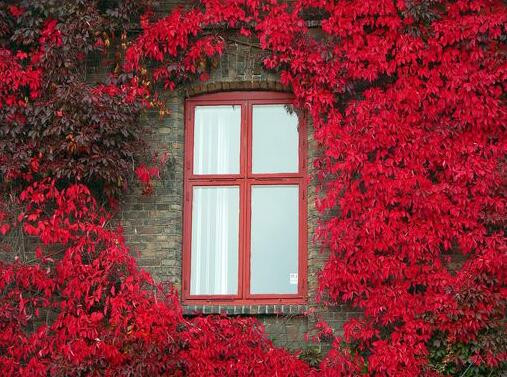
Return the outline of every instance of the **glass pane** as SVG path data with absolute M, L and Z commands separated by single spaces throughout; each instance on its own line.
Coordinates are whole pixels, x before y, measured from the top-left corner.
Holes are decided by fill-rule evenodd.
M 299 189 L 297 185 L 254 185 L 252 190 L 251 237 L 251 276 L 250 289 L 252 294 L 295 294 L 298 290 L 298 272 L 299 214 L 298 205 Z
M 229 106 L 195 106 L 194 134 L 194 174 L 239 174 L 240 170 L 240 144 L 241 122 L 241 106 L 227 105 Z
M 298 119 L 296 114 L 290 114 L 287 112 L 286 105 L 253 105 L 253 116 L 252 165 L 252 173 L 283 173 L 298 172 L 299 168 L 298 159 Z
M 238 256 L 239 234 L 239 187 L 235 186 L 193 187 L 192 226 L 191 253 L 191 283 L 190 294 L 195 295 L 227 295 L 236 294 L 238 290 Z

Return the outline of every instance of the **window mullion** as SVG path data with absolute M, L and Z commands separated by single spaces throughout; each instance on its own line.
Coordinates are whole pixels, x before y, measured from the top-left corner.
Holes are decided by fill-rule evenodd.
M 240 238 L 242 240 L 240 253 L 241 259 L 241 274 L 240 278 L 241 280 L 240 295 L 243 300 L 248 296 L 249 282 L 249 266 L 250 262 L 249 257 L 249 224 L 250 212 L 249 195 L 250 189 L 248 179 L 250 166 L 249 162 L 250 156 L 250 108 L 249 101 L 244 101 L 242 104 L 243 108 L 242 125 L 242 149 L 241 147 L 243 174 L 242 180 L 243 182 L 240 189 L 242 192 L 242 204 L 241 208 L 242 218 L 242 224 Z
M 250 259 L 249 256 L 249 245 L 250 237 L 249 233 L 250 215 L 250 205 L 249 201 L 250 193 L 250 189 L 248 181 L 245 178 L 242 186 L 243 194 L 242 217 L 243 223 L 241 239 L 242 237 L 242 248 L 241 252 L 242 260 L 242 267 L 241 265 L 242 277 L 241 296 L 244 300 L 248 296 L 249 282 Z

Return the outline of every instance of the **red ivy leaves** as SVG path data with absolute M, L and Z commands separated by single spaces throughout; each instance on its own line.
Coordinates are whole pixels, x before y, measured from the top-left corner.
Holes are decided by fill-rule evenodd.
M 120 229 L 109 230 L 104 226 L 109 216 L 99 208 L 84 185 L 72 185 L 63 190 L 56 189 L 54 180 L 47 180 L 33 185 L 24 191 L 20 198 L 25 209 L 19 219 L 26 232 L 45 245 L 37 249 L 36 256 L 37 264 L 30 266 L 17 262 L 10 264 L 0 263 L 0 365 L 5 374 L 11 376 L 78 376 L 85 372 L 90 375 L 122 376 L 133 371 L 135 375 L 208 376 L 267 374 L 273 373 L 283 376 L 309 376 L 309 367 L 286 351 L 274 348 L 271 342 L 265 337 L 262 326 L 253 319 L 231 319 L 223 317 L 204 317 L 188 321 L 183 318 L 178 299 L 173 289 L 155 284 L 149 275 L 137 267 L 124 242 Z M 31 327 L 40 322 L 47 323 L 30 332 Z
M 153 192 L 153 188 L 152 179 L 155 178 L 160 178 L 160 170 L 156 167 L 147 167 L 144 165 L 140 165 L 135 169 L 135 173 L 138 179 L 143 186 L 143 194 L 150 194 Z
M 243 34 L 254 33 L 268 54 L 264 66 L 280 71 L 282 82 L 293 89 L 297 106 L 310 112 L 323 155 L 315 160 L 316 174 L 320 181 L 317 207 L 325 215 L 316 234 L 330 256 L 319 277 L 320 290 L 332 303 L 346 302 L 362 309 L 365 315 L 344 325 L 344 339 L 336 339 L 318 373 L 325 376 L 432 376 L 461 373 L 470 368 L 495 374 L 506 360 L 504 316 L 506 305 L 506 254 L 504 237 L 506 200 L 501 184 L 505 174 L 506 118 L 504 100 L 506 69 L 503 41 L 507 16 L 505 5 L 498 0 L 452 1 L 344 1 L 298 0 L 290 7 L 273 0 L 203 0 L 198 8 L 179 9 L 152 24 L 145 16 L 142 35 L 127 49 L 124 67 L 135 77 L 113 87 L 101 86 L 94 92 L 106 102 L 122 94 L 128 102 L 140 98 L 146 106 L 147 81 L 160 81 L 170 90 L 188 79 L 205 78 L 214 58 L 223 51 L 226 39 L 208 31 L 221 27 L 237 28 Z M 28 205 L 21 219 L 26 232 L 45 243 L 65 245 L 58 263 L 45 251 L 40 255 L 42 268 L 2 264 L 0 270 L 12 285 L 5 289 L 4 313 L 9 316 L 0 330 L 0 361 L 7 373 L 72 375 L 76 370 L 114 375 L 138 368 L 148 374 L 243 375 L 308 375 L 312 372 L 293 357 L 271 347 L 253 322 L 199 317 L 191 325 L 182 320 L 174 295 L 168 293 L 157 302 L 144 287 L 153 287 L 150 277 L 138 270 L 127 252 L 120 234 L 103 229 L 105 215 L 96 207 L 82 185 L 58 191 L 51 180 L 30 187 L 21 198 Z M 0 54 L 0 71 L 10 73 L 0 78 L 0 105 L 23 107 L 26 101 L 18 90 L 25 87 L 37 98 L 40 72 L 22 64 L 26 57 L 5 51 Z M 56 314 L 56 320 L 28 336 L 24 330 L 28 321 L 41 315 L 41 310 Z M 56 22 L 47 19 L 39 43 L 58 45 L 62 42 Z M 302 17 L 306 14 L 318 14 L 324 34 L 315 39 Z M 148 192 L 157 170 L 140 165 L 136 173 Z M 27 180 L 41 163 L 29 154 Z M 9 119 L 23 124 L 22 114 L 15 111 Z M 69 176 L 80 177 L 87 172 L 72 168 Z M 459 266 L 449 266 L 449 256 L 459 257 Z M 329 337 L 332 332 L 323 322 L 317 326 Z M 31 55 L 31 63 L 40 63 L 40 51 Z M 20 345 L 5 342 L 18 335 Z M 53 210 L 50 217 L 46 212 L 48 202 Z M 0 154 L 2 164 L 10 162 Z
M 366 1 L 296 1 L 293 10 L 273 2 L 202 1 L 205 15 L 193 9 L 183 17 L 178 11 L 145 31 L 126 60 L 134 69 L 146 58 L 158 61 L 184 55 L 193 45 L 187 46 L 187 37 L 201 31 L 199 27 L 174 30 L 181 20 L 196 21 L 203 28 L 221 22 L 236 26 L 255 20 L 255 30 L 263 48 L 271 52 L 265 61 L 266 67 L 280 70 L 282 82 L 292 87 L 298 106 L 309 110 L 315 127 L 315 136 L 325 152 L 316 162 L 317 175 L 323 180 L 317 205 L 322 212 L 340 213 L 322 222 L 317 235 L 331 254 L 320 276 L 320 289 L 334 302 L 344 301 L 364 309 L 364 317 L 346 326 L 346 338 L 353 353 L 338 349 L 329 355 L 323 366 L 336 365 L 336 357 L 344 366 L 327 375 L 353 375 L 366 372 L 372 375 L 411 376 L 436 373 L 430 365 L 432 339 L 442 333 L 449 343 L 472 343 L 491 328 L 500 328 L 505 308 L 505 273 L 491 267 L 505 263 L 505 248 L 501 232 L 506 204 L 501 188 L 506 117 L 502 104 L 502 89 L 505 84 L 505 58 L 501 53 L 501 38 L 507 19 L 506 7 L 499 1 L 378 2 Z M 304 12 L 317 10 L 323 15 L 322 28 L 326 35 L 316 39 L 311 37 L 301 16 Z M 463 254 L 467 260 L 456 272 L 449 268 L 446 255 Z M 489 349 L 496 355 L 488 365 L 493 366 L 505 358 L 505 351 Z M 170 38 L 179 41 L 161 49 L 157 39 L 170 44 Z M 473 359 L 456 360 L 457 369 Z M 473 362 L 487 358 L 474 357 Z
M 49 44 L 53 44 L 58 47 L 62 45 L 62 37 L 60 32 L 57 27 L 58 21 L 54 19 L 47 19 L 44 24 L 42 29 L 40 38 L 39 39 L 39 43 L 42 45 Z
M 14 5 L 10 5 L 8 8 L 11 15 L 16 18 L 22 16 L 25 11 L 22 7 L 19 7 Z
M 41 83 L 41 70 L 29 66 L 25 68 L 21 62 L 24 56 L 18 54 L 15 56 L 8 50 L 0 48 L 0 77 L 3 77 L 0 81 L 0 108 L 5 106 L 9 107 L 24 106 L 27 102 L 21 94 L 22 89 L 27 88 L 32 99 L 38 97 Z M 15 119 L 15 115 L 11 114 L 11 119 Z

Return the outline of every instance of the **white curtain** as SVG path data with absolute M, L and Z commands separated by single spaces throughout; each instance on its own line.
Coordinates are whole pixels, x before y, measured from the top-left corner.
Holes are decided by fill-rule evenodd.
M 195 110 L 194 133 L 194 174 L 239 174 L 241 119 L 241 106 L 197 106 Z
M 192 229 L 191 266 L 191 295 L 231 295 L 237 293 L 238 273 L 239 213 L 239 186 L 195 186 L 193 192 Z
M 191 295 L 231 295 L 237 293 L 238 277 L 239 211 L 239 186 L 195 186 L 193 190 L 191 266 Z M 203 175 L 210 174 L 239 174 L 240 168 L 241 106 L 199 106 L 195 107 L 194 128 L 194 173 Z

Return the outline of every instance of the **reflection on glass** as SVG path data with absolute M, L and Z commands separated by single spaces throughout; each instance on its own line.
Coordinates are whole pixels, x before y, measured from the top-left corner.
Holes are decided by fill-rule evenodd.
M 194 134 L 194 174 L 238 174 L 240 171 L 240 144 L 241 122 L 241 106 L 227 105 L 229 106 L 195 106 Z
M 251 235 L 251 275 L 250 290 L 252 294 L 294 294 L 298 292 L 298 245 L 299 225 L 298 205 L 299 189 L 297 185 L 253 185 L 252 190 Z
M 191 278 L 190 291 L 191 295 L 229 295 L 237 293 L 238 281 L 239 210 L 239 186 L 203 186 L 193 188 L 192 221 L 191 258 Z
M 286 105 L 254 105 L 252 112 L 253 121 L 252 138 L 252 173 L 289 173 L 298 172 L 298 119 L 296 114 L 289 114 L 286 109 Z

